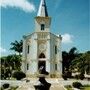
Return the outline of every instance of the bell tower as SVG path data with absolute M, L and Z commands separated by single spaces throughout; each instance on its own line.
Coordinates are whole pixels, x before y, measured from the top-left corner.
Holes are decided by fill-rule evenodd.
M 22 71 L 26 73 L 27 77 L 38 77 L 36 76 L 43 73 L 44 75 L 46 71 L 47 72 L 49 73 L 48 77 L 61 77 L 62 73 L 62 61 L 61 44 L 61 39 L 62 41 L 61 35 L 56 35 L 50 32 L 51 19 L 52 18 L 48 16 L 48 13 L 46 4 L 45 0 L 41 0 L 38 11 L 37 16 L 35 18 L 35 32 L 32 32 L 34 33 L 28 35 L 24 35 L 23 40 L 23 54 L 22 61 L 23 59 L 22 64 Z
M 37 15 L 35 18 L 35 32 L 50 32 L 50 27 L 51 21 L 51 17 L 48 16 L 47 8 L 45 0 L 41 0 L 40 4 Z

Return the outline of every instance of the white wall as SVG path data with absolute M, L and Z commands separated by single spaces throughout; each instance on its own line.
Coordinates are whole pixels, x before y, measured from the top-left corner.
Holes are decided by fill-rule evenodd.
M 61 57 L 62 59 L 61 54 L 61 48 L 60 50 L 61 46 L 61 43 L 59 42 L 61 42 L 59 38 L 59 37 L 56 36 L 56 35 L 49 33 L 44 34 L 48 37 L 45 38 L 45 41 L 47 48 L 45 52 L 46 60 L 46 70 L 51 73 L 54 73 L 55 71 L 55 63 L 57 63 L 57 66 L 58 70 L 57 71 L 61 73 L 62 71 L 62 66 Z M 37 33 L 34 33 L 28 36 L 27 37 L 24 42 L 24 54 L 23 52 L 24 56 L 23 54 L 25 61 L 26 59 L 26 64 L 22 64 L 24 65 L 24 68 L 22 69 L 26 70 L 27 66 L 27 63 L 29 63 L 29 71 L 28 69 L 27 73 L 32 73 L 33 75 L 35 71 L 36 72 L 38 69 L 38 56 L 39 52 L 38 45 L 38 41 L 37 36 L 38 38 L 37 34 L 38 35 Z M 30 49 L 29 47 L 30 51 L 29 54 L 27 54 L 27 45 L 30 45 Z M 60 49 L 58 51 L 57 49 L 57 54 L 55 54 L 55 45 Z

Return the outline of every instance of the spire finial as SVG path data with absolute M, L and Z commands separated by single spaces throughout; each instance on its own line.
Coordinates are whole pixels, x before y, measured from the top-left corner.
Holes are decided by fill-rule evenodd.
M 48 16 L 47 8 L 45 0 L 41 0 L 38 12 L 37 16 L 46 17 Z

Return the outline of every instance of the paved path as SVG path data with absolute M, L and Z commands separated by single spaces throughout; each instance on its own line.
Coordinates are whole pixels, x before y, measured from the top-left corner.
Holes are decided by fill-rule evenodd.
M 72 85 L 72 83 L 76 81 L 80 82 L 84 85 L 85 85 L 89 84 L 90 86 L 90 81 L 84 80 L 75 80 L 73 79 L 69 80 L 71 79 L 66 80 L 60 79 L 50 78 L 46 78 L 46 81 L 52 84 L 50 90 L 64 90 L 62 85 L 65 85 L 63 86 L 68 85 Z M 20 90 L 35 90 L 33 86 L 33 84 L 34 86 L 37 80 L 38 82 L 38 78 L 26 78 L 31 81 L 27 83 L 26 82 L 25 80 L 20 81 L 10 80 L 0 80 L 0 86 L 1 86 L 5 83 L 9 83 L 11 87 L 12 86 L 22 86 L 17 89 Z
M 52 83 L 50 90 L 65 90 L 63 86 L 59 84 L 55 84 L 53 85 Z
M 17 90 L 35 90 L 33 85 L 28 85 L 24 84 L 24 85 L 18 88 Z M 56 84 L 52 85 L 51 84 L 50 90 L 66 90 L 63 88 L 64 87 L 58 84 L 54 85 Z
M 57 79 L 47 79 L 47 82 L 51 83 L 51 85 L 50 90 L 65 90 L 63 86 L 63 85 L 60 84 Z M 38 82 L 35 80 L 29 80 L 31 81 L 27 83 L 25 82 L 16 90 L 35 90 L 34 87 L 34 85 Z
M 89 84 L 90 86 L 90 81 L 86 80 L 80 80 L 70 79 L 66 80 L 60 79 L 56 79 L 52 78 L 54 79 L 50 78 L 46 78 L 46 80 L 50 83 L 55 83 L 59 82 L 60 85 L 65 85 L 63 86 L 68 85 L 72 85 L 72 83 L 77 81 L 82 83 L 82 85 L 86 85 Z M 9 86 L 21 86 L 24 81 L 25 83 L 25 80 L 18 81 L 16 80 L 0 80 L 0 88 L 3 84 L 8 83 L 11 85 Z M 38 81 L 38 78 L 29 78 L 30 82 L 31 83 L 35 83 L 33 82 Z

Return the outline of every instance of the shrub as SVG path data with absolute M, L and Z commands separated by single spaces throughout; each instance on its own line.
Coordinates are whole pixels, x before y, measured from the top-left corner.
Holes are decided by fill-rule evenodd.
M 72 86 L 75 88 L 81 89 L 79 88 L 82 87 L 82 84 L 79 82 L 73 82 Z
M 4 83 L 6 84 L 3 84 L 3 87 L 4 89 L 9 88 L 9 84 L 8 83 Z
M 67 75 L 66 74 L 62 74 L 63 79 L 66 80 L 67 80 Z
M 13 73 L 12 77 L 17 78 L 15 79 L 20 80 L 26 77 L 25 73 L 24 73 L 20 71 L 17 71 Z
M 67 78 L 72 78 L 72 74 L 69 70 L 66 74 L 67 76 Z
M 84 75 L 85 74 L 80 74 L 79 77 L 79 79 L 83 80 L 85 78 Z
M 66 81 L 66 78 L 72 78 L 72 74 L 71 71 L 65 71 L 62 76 Z
M 77 79 L 79 79 L 79 75 L 77 75 L 73 76 Z

